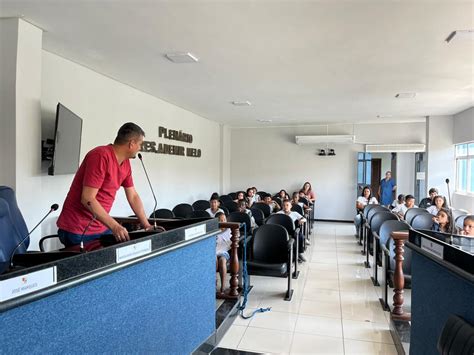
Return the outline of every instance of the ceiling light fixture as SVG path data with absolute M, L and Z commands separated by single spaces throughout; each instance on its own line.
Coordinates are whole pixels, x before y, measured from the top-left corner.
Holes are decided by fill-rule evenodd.
M 384 118 L 391 118 L 394 116 L 390 115 L 378 115 L 375 117 L 383 119 Z
M 395 98 L 403 99 L 414 98 L 416 95 L 417 94 L 413 92 L 409 92 L 407 93 L 397 93 L 395 96 Z
M 200 60 L 196 56 L 189 52 L 178 52 L 176 53 L 169 53 L 165 54 L 166 58 L 174 63 L 179 63 L 177 64 L 186 63 L 192 63 L 197 62 Z
M 247 101 L 232 101 L 231 103 L 236 106 L 251 106 L 251 102 Z
M 474 30 L 470 29 L 472 30 L 456 30 L 450 33 L 446 39 L 444 40 L 448 43 L 450 43 L 454 38 L 458 39 L 473 40 L 474 38 Z
M 257 119 L 258 122 L 265 123 L 270 123 L 274 121 L 271 119 Z

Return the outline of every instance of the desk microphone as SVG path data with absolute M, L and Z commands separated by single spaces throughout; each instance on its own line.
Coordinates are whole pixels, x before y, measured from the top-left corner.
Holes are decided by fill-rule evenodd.
M 51 205 L 50 209 L 47 213 L 31 231 L 22 239 L 20 243 L 17 244 L 10 256 L 10 265 L 11 269 L 14 265 L 13 264 L 13 258 L 17 250 L 26 240 L 35 230 L 53 211 L 56 211 L 59 207 L 59 205 L 58 204 L 55 204 Z
M 137 155 L 141 163 L 147 179 L 148 183 L 154 199 L 155 204 L 154 206 L 152 215 L 154 220 L 154 230 L 158 229 L 157 228 L 157 225 L 155 217 L 155 213 L 157 206 L 157 200 L 151 183 L 145 167 L 141 153 L 138 153 Z
M 96 220 L 97 216 L 94 212 L 91 207 L 91 203 L 89 200 L 87 203 L 88 210 L 89 209 L 93 216 L 83 231 L 82 235 L 81 233 L 80 247 L 80 251 L 81 253 L 84 252 L 84 246 L 83 239 L 85 234 L 89 228 L 92 223 Z
M 447 185 L 448 197 L 449 203 L 449 207 L 448 209 L 450 213 L 451 225 L 451 234 L 455 234 L 455 223 L 452 210 L 452 206 L 450 192 L 450 187 L 449 182 L 450 182 L 449 178 L 446 178 L 445 181 Z M 452 240 L 452 237 L 451 238 Z

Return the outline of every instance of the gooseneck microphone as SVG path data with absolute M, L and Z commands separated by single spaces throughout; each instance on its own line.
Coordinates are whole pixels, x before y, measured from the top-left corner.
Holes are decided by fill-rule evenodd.
M 449 202 L 449 207 L 448 209 L 450 213 L 451 224 L 451 234 L 455 234 L 455 223 L 452 208 L 451 198 L 450 191 L 450 184 L 449 186 L 450 181 L 449 178 L 446 178 L 445 181 L 447 185 L 448 198 Z
M 141 153 L 138 153 L 137 155 L 139 159 L 140 160 L 147 179 L 148 183 L 154 199 L 155 204 L 153 210 L 154 227 L 154 231 L 155 230 L 157 229 L 157 225 L 155 217 L 155 213 L 157 206 L 157 200 L 151 183 L 145 167 Z
M 83 231 L 82 235 L 81 233 L 80 247 L 80 251 L 81 253 L 84 252 L 84 245 L 83 241 L 85 233 L 86 233 L 90 226 L 97 218 L 97 217 L 93 210 L 92 210 L 90 201 L 88 201 L 87 204 L 88 209 L 89 209 L 93 216 Z
M 13 258 L 17 250 L 26 240 L 35 230 L 51 213 L 55 211 L 59 208 L 59 205 L 55 203 L 56 204 L 51 205 L 50 209 L 47 213 L 31 231 L 18 243 L 12 252 L 10 256 L 10 267 L 13 268 Z

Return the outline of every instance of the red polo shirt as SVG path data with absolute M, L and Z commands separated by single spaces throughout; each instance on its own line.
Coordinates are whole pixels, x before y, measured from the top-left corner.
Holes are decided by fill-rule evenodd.
M 81 202 L 82 187 L 86 186 L 99 189 L 96 198 L 108 214 L 111 209 L 117 191 L 122 185 L 124 188 L 133 187 L 133 180 L 131 174 L 131 167 L 128 159 L 119 164 L 112 145 L 96 147 L 86 155 L 75 176 L 68 193 L 61 213 L 57 222 L 57 227 L 66 231 L 77 234 L 82 234 L 93 215 Z M 98 234 L 103 232 L 108 228 L 98 221 L 94 221 L 87 231 L 86 235 Z

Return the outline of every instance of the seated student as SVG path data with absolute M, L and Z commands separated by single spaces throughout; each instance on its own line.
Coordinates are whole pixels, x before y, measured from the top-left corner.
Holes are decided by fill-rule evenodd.
M 426 210 L 433 215 L 436 216 L 441 209 L 443 208 L 447 208 L 447 204 L 445 199 L 443 196 L 439 195 L 438 195 L 436 196 L 435 196 L 432 202 L 433 204 L 429 206 Z
M 231 247 L 231 230 L 228 228 L 221 228 L 221 232 L 216 236 L 216 272 L 219 272 L 221 284 L 220 293 L 223 294 L 225 289 L 225 281 L 227 273 L 227 262 L 230 258 L 229 251 Z M 225 214 L 223 212 L 219 212 L 214 216 L 218 218 L 220 223 L 223 223 L 227 222 Z M 217 279 L 216 282 L 217 285 Z
M 283 202 L 286 199 L 290 199 L 289 194 L 285 191 L 287 190 L 281 189 L 283 190 L 280 190 L 278 194 L 276 196 L 280 198 Z
M 251 222 L 251 228 L 253 229 L 257 228 L 257 225 L 251 211 L 247 207 L 247 202 L 244 200 L 239 200 L 237 204 L 238 206 L 238 210 L 239 212 L 243 212 L 249 215 Z
M 405 204 L 400 205 L 392 210 L 392 212 L 398 215 L 400 219 L 404 219 L 405 214 L 408 209 L 417 207 L 415 204 L 415 199 L 413 195 L 406 195 L 405 200 Z
M 435 217 L 433 217 L 433 222 L 432 230 L 441 232 L 446 233 L 457 232 L 452 230 L 452 224 L 450 212 L 446 209 L 445 208 L 441 208 Z
M 312 189 L 312 187 L 310 183 L 306 181 L 301 189 L 301 190 L 304 194 L 306 199 L 308 200 L 310 204 L 314 204 L 314 203 L 316 199 L 316 195 Z
M 243 191 L 239 191 L 238 193 L 237 191 L 236 199 L 234 199 L 234 202 L 238 203 L 239 200 L 244 200 L 245 198 L 245 192 Z
M 283 209 L 280 211 L 276 213 L 281 214 L 285 214 L 289 216 L 292 220 L 294 224 L 297 220 L 300 226 L 304 224 L 307 220 L 301 215 L 297 212 L 291 210 L 292 205 L 290 200 L 286 199 L 283 202 Z M 302 232 L 300 228 L 300 232 L 298 236 L 299 241 L 298 260 L 298 261 L 303 262 L 307 261 L 303 254 L 304 250 L 303 241 L 304 243 L 304 237 Z
M 216 217 L 216 214 L 220 212 L 224 212 L 223 210 L 219 208 L 219 199 L 218 195 L 216 196 L 213 195 L 211 198 L 210 203 L 210 208 L 206 209 L 206 212 L 212 217 Z
M 213 192 L 210 198 L 210 200 L 215 199 L 219 200 L 219 194 L 217 192 Z
M 399 194 L 396 200 L 393 201 L 389 208 L 392 210 L 400 205 L 403 205 L 405 202 L 405 195 L 403 194 Z
M 377 204 L 379 204 L 378 203 L 377 199 L 373 196 L 372 197 L 372 192 L 369 186 L 365 186 L 362 191 L 361 196 L 358 197 L 356 201 L 356 208 L 357 212 L 363 211 L 363 210 L 366 205 Z M 359 229 L 362 222 L 362 218 L 360 214 L 358 212 L 354 220 L 354 221 L 356 228 L 356 236 L 360 235 L 359 234 Z
M 469 215 L 464 218 L 463 227 L 462 232 L 461 230 L 460 234 L 465 236 L 474 237 L 474 215 Z
M 438 194 L 438 190 L 435 188 L 430 188 L 429 193 L 428 191 L 429 196 L 421 200 L 419 206 L 421 208 L 425 208 L 425 209 L 430 206 L 434 203 L 434 196 L 435 198 Z
M 246 201 L 249 208 L 252 207 L 253 203 L 258 202 L 259 200 L 259 196 L 255 194 L 255 190 L 252 188 L 248 188 L 246 192 Z
M 270 206 L 270 213 L 274 213 L 280 210 L 281 208 L 281 207 L 277 202 L 273 200 L 270 194 L 266 194 L 264 197 L 263 202 L 269 206 Z
M 298 205 L 303 208 L 304 212 L 305 211 L 310 209 L 310 207 L 299 200 L 299 194 L 298 192 L 294 192 L 292 195 L 292 197 L 291 201 L 292 205 Z

